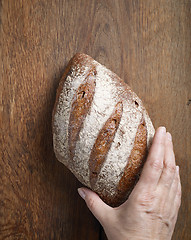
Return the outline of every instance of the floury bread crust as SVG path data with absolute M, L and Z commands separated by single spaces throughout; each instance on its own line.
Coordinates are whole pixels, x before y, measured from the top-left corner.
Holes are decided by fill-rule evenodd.
M 115 74 L 89 56 L 78 52 L 70 61 L 61 80 L 57 91 L 56 100 L 52 116 L 53 124 L 53 141 L 54 149 L 57 159 L 70 169 L 73 174 L 77 177 L 79 181 L 99 194 L 102 199 L 111 206 L 117 206 L 126 200 L 136 181 L 143 165 L 155 131 L 151 121 L 141 101 L 128 85 Z

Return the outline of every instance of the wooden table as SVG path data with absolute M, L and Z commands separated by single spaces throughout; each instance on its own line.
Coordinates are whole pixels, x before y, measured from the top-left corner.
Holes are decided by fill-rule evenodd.
M 116 73 L 128 83 L 143 101 L 156 128 L 161 125 L 165 125 L 172 134 L 177 163 L 180 167 L 180 171 L 182 183 L 182 203 L 173 239 L 182 240 L 191 239 L 191 74 L 191 0 L 185 0 L 106 0 L 78 0 L 0 0 L 0 7 L 1 73 L 0 84 L 1 99 L 0 112 L 1 133 L 0 144 L 1 153 L 0 168 L 0 239 L 37 239 L 96 240 L 105 238 L 98 222 L 89 211 L 81 198 L 77 195 L 77 187 L 82 186 L 69 171 L 55 159 L 52 144 L 51 117 L 56 91 L 60 78 L 69 59 L 77 52 L 87 53 Z

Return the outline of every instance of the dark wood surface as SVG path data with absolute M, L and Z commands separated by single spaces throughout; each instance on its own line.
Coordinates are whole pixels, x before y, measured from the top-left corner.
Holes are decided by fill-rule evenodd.
M 191 240 L 191 90 L 191 0 L 148 0 L 144 1 L 132 0 L 109 1 L 97 0 L 66 1 L 58 0 L 1 0 L 0 5 L 0 38 L 1 42 L 0 85 L 1 100 L 0 111 L 1 136 L 0 141 L 1 156 L 0 163 L 0 239 L 22 240 L 27 239 L 60 239 L 73 240 L 88 239 L 95 240 L 104 239 L 100 225 L 86 207 L 84 203 L 77 194 L 77 187 L 81 185 L 67 169 L 56 160 L 52 147 L 51 116 L 57 86 L 64 69 L 69 59 L 77 52 L 87 53 L 116 73 L 128 83 L 143 101 L 155 126 L 165 125 L 172 134 L 177 163 L 180 167 L 183 194 L 182 199 L 182 204 L 173 238 L 177 240 Z

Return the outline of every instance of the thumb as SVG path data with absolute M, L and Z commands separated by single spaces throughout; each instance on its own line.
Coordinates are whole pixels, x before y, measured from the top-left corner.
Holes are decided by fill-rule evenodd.
M 109 216 L 112 210 L 112 207 L 109 206 L 103 202 L 97 194 L 89 189 L 85 188 L 78 188 L 78 192 L 80 196 L 84 199 L 88 207 L 93 214 L 103 226 L 109 217 Z

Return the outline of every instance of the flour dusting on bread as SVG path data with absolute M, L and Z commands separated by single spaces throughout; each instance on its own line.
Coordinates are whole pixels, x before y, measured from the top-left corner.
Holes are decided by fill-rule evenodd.
M 134 146 L 134 142 L 141 119 L 145 119 L 146 134 L 147 142 L 147 148 L 149 148 L 155 131 L 151 121 L 141 101 L 136 94 L 132 91 L 130 87 L 114 73 L 87 55 L 83 54 L 76 54 L 70 62 L 68 66 L 68 71 L 64 79 L 62 79 L 61 84 L 57 93 L 57 100 L 54 107 L 53 116 L 53 141 L 55 154 L 59 161 L 63 162 L 83 184 L 91 189 L 90 178 L 92 175 L 89 164 L 91 152 L 97 138 L 101 130 L 113 112 L 117 103 L 122 102 L 123 110 L 121 118 L 112 142 L 105 142 L 108 151 L 104 157 L 104 162 L 96 161 L 96 164 L 100 164 L 98 176 L 96 176 L 96 182 L 93 188 L 105 201 L 112 205 L 119 204 L 111 201 L 115 196 L 121 178 L 128 163 L 131 152 Z M 75 141 L 74 155 L 71 160 L 70 147 L 68 144 L 69 134 L 69 122 L 72 109 L 72 102 L 76 95 L 78 90 L 84 83 L 87 76 L 92 70 L 95 67 L 95 87 L 92 101 L 89 105 L 88 113 L 84 117 L 83 123 L 80 129 L 78 136 Z M 109 128 L 104 134 L 108 134 Z M 99 151 L 99 145 L 96 150 Z

